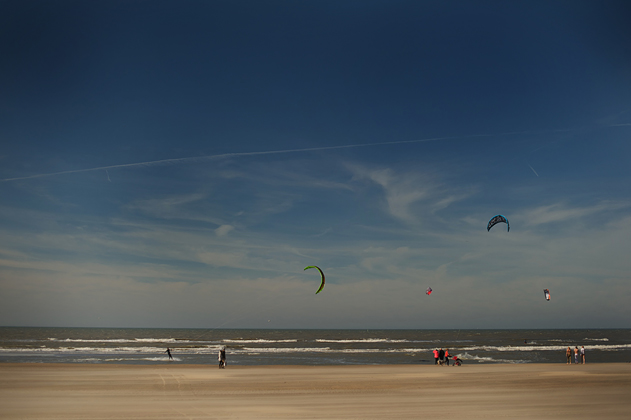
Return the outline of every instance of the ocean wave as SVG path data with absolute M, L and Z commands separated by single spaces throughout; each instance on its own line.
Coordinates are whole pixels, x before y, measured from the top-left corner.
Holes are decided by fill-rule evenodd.
M 60 347 L 56 348 L 46 347 L 40 347 L 38 348 L 0 348 L 0 353 L 73 353 L 96 354 L 118 354 L 116 353 L 130 354 L 165 353 L 164 347 Z M 214 353 L 218 351 L 221 346 L 212 346 L 200 348 L 192 348 L 172 349 L 172 352 L 184 354 Z
M 48 338 L 49 341 L 52 341 L 66 343 L 186 343 L 191 341 L 185 339 L 163 338 L 145 338 L 123 339 L 74 339 L 70 338 L 64 339 L 52 338 Z
M 274 346 L 266 347 L 242 347 L 232 348 L 228 346 L 228 352 L 245 354 L 256 353 L 289 353 L 312 352 L 347 353 L 418 353 L 431 352 L 434 348 L 426 347 L 406 347 L 372 348 L 368 347 L 354 348 L 332 348 L 328 346 L 316 347 L 278 347 Z M 146 354 L 151 353 L 156 354 L 165 353 L 165 347 L 147 346 L 115 346 L 110 347 L 92 346 L 75 346 L 43 347 L 6 347 L 0 348 L 0 353 L 74 353 L 97 354 Z M 568 346 L 564 345 L 537 345 L 503 346 L 475 345 L 471 346 L 450 346 L 452 352 L 482 351 L 487 352 L 522 352 L 555 351 L 564 352 Z M 187 354 L 210 354 L 215 353 L 223 346 L 219 344 L 190 347 L 171 347 L 172 353 Z M 587 351 L 618 351 L 631 349 L 631 344 L 594 344 L 585 347 Z M 262 341 L 251 341 L 256 344 Z
M 398 348 L 380 349 L 370 348 L 348 349 L 333 349 L 329 347 L 242 347 L 240 348 L 228 348 L 228 352 L 234 354 L 288 353 L 332 353 L 341 354 L 396 353 L 429 353 L 431 349 L 425 348 Z M 0 348 L 0 353 L 72 353 L 95 354 L 155 354 L 164 353 L 164 348 L 152 347 L 113 347 L 109 348 L 97 347 L 61 347 L 57 348 Z M 209 347 L 185 348 L 171 348 L 173 354 L 215 354 L 222 346 L 207 346 Z
M 293 348 L 243 348 L 230 350 L 230 353 L 239 354 L 253 354 L 276 353 L 320 353 L 343 354 L 358 354 L 381 353 L 427 353 L 431 350 L 424 348 L 420 348 L 376 349 L 372 348 L 350 349 L 335 349 L 328 347 L 297 347 Z
M 386 338 L 382 339 L 378 338 L 369 338 L 367 339 L 341 339 L 337 340 L 333 339 L 315 339 L 316 342 L 329 343 L 398 343 L 409 342 L 409 340 L 403 339 L 390 339 Z M 426 341 L 429 342 L 431 341 Z
M 462 361 L 464 364 L 468 361 L 476 361 L 479 363 L 502 363 L 517 364 L 528 363 L 528 361 L 522 360 L 497 359 L 492 357 L 484 356 L 473 355 L 466 353 L 456 354 L 456 357 L 463 360 Z
M 220 340 L 226 343 L 248 344 L 255 343 L 293 343 L 298 341 L 299 340 L 295 339 L 271 340 L 265 339 L 223 339 L 225 340 Z
M 481 350 L 488 351 L 509 352 L 522 351 L 520 352 L 539 351 L 559 351 L 566 350 L 568 346 L 560 345 L 550 345 L 546 346 L 542 345 L 532 346 L 490 346 L 481 345 L 481 346 L 460 347 L 458 350 L 465 351 L 470 351 Z M 614 351 L 626 349 L 631 349 L 631 344 L 605 345 L 594 344 L 585 348 L 589 350 Z M 574 347 L 570 345 L 569 347 Z
M 137 361 L 142 361 L 161 362 L 178 362 L 182 360 L 180 358 L 174 357 L 172 361 L 169 360 L 168 357 L 145 357 L 141 358 L 111 358 L 103 359 L 103 361 L 108 362 L 114 362 Z
M 329 347 L 296 347 L 294 348 L 248 348 L 236 349 L 230 352 L 236 354 L 254 354 L 277 353 L 320 353 L 343 354 L 356 354 L 379 353 L 403 353 L 418 352 L 417 349 L 333 349 Z
M 275 347 L 267 348 L 247 348 L 233 349 L 228 352 L 238 354 L 251 354 L 272 353 L 295 353 L 318 352 L 331 352 L 331 349 L 328 347 L 304 347 L 282 348 L 273 348 Z
M 606 342 L 610 340 L 607 338 L 585 338 L 582 340 L 591 341 L 604 341 Z

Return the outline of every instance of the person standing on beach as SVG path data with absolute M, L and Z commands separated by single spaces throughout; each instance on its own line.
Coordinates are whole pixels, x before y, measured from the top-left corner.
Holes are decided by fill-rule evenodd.
M 439 364 L 442 366 L 444 362 L 444 358 L 445 354 L 444 350 L 441 348 L 440 347 L 439 354 Z
M 581 356 L 581 360 L 582 364 L 585 364 L 585 351 L 584 346 L 582 346 L 580 352 Z
M 572 352 L 570 347 L 568 345 L 567 351 L 566 349 L 566 353 L 567 363 L 565 364 L 571 364 L 571 356 Z
M 438 349 L 435 349 L 433 352 L 435 361 L 435 365 L 438 365 L 439 356 L 439 352 Z
M 226 356 L 225 347 L 224 347 L 222 348 L 221 348 L 218 355 L 219 363 L 219 368 L 225 368 L 226 364 Z
M 445 349 L 445 362 L 448 367 L 449 365 L 449 356 L 450 356 L 448 352 L 448 349 Z
M 173 358 L 171 354 L 170 348 L 167 348 L 166 352 L 168 355 L 169 360 L 173 360 Z
M 578 361 L 579 351 L 577 346 L 576 345 L 574 352 L 574 356 L 575 364 L 576 364 L 580 363 Z

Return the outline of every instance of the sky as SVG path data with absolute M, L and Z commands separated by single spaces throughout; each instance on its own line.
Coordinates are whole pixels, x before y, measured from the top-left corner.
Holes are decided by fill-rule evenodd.
M 625 1 L 242 1 L 4 1 L 0 1 L 0 326 L 208 328 L 412 328 L 631 328 L 631 48 L 630 3 Z M 508 217 L 510 227 L 500 223 L 487 232 L 487 222 L 498 213 Z M 320 276 L 310 265 L 318 265 L 326 274 L 326 286 L 318 295 Z

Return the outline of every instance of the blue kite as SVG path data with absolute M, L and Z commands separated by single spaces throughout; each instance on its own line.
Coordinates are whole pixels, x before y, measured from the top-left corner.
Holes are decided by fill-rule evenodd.
M 510 227 L 508 219 L 504 216 L 499 214 L 489 220 L 487 227 L 487 232 L 495 225 L 502 222 L 507 224 L 507 231 L 510 231 Z

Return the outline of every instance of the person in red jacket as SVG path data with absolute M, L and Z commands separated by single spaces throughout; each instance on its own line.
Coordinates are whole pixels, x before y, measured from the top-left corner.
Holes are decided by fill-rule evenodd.
M 435 362 L 435 364 L 438 365 L 439 353 L 438 349 L 436 349 L 433 351 Z
M 449 358 L 450 356 L 448 350 L 449 349 L 445 349 L 445 357 L 444 355 L 445 359 L 446 365 L 449 366 Z

